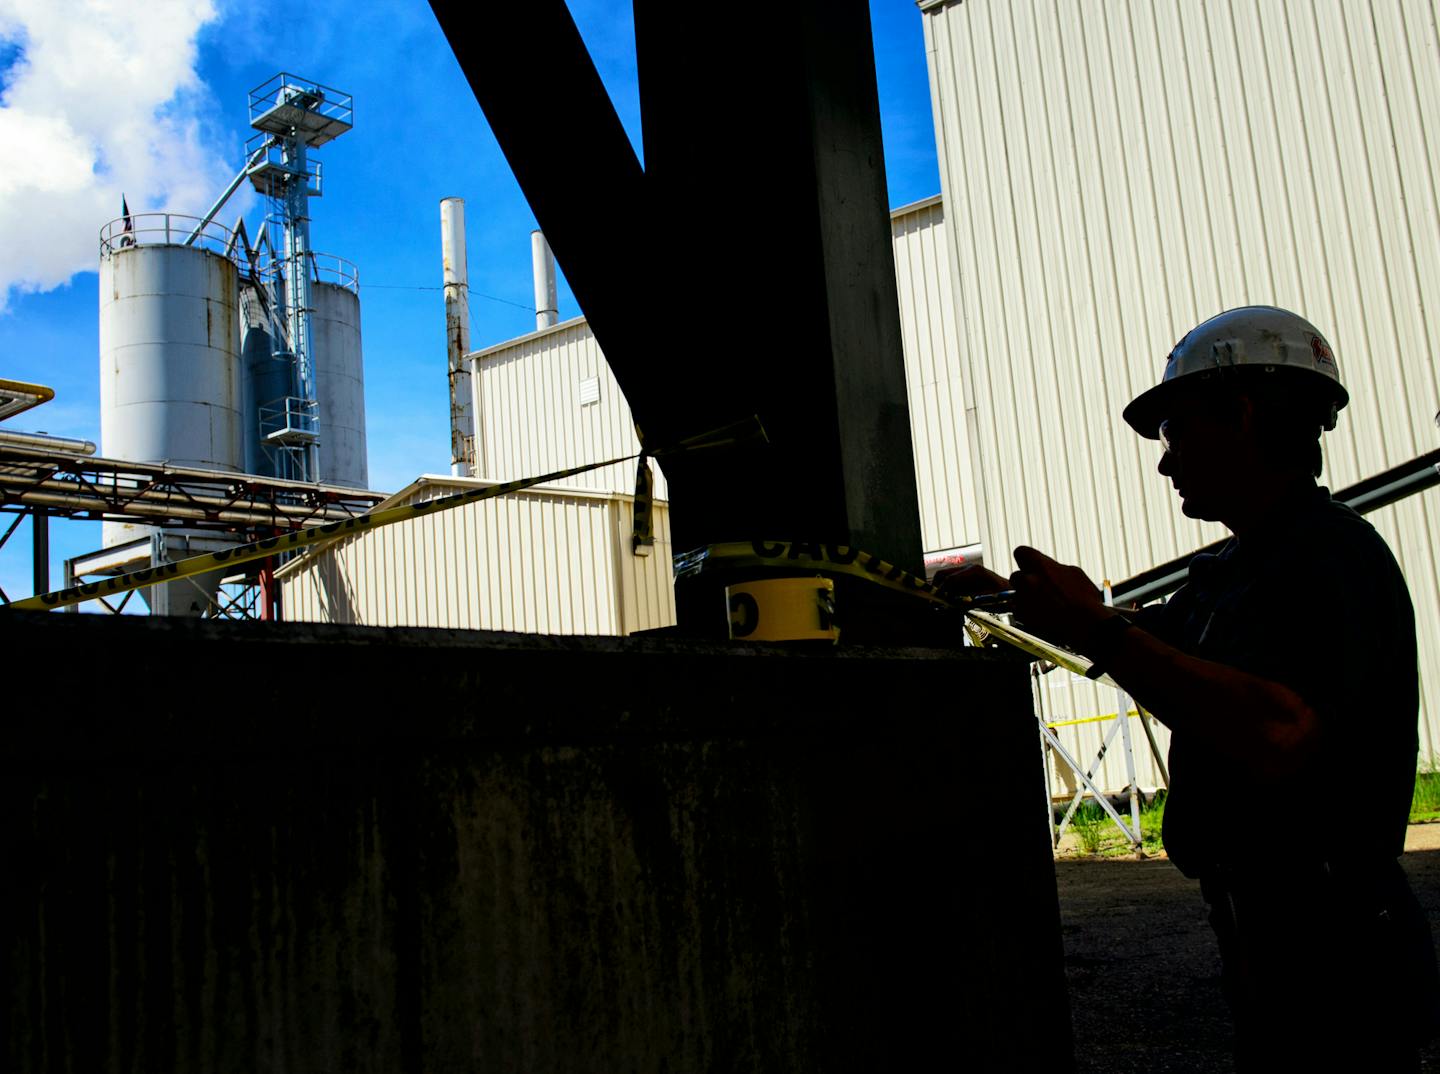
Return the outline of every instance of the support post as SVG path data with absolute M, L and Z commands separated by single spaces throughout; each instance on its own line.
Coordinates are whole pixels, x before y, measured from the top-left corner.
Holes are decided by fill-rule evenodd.
M 258 573 L 258 582 L 260 590 L 260 620 L 265 621 L 278 621 L 282 618 L 280 589 L 275 574 L 275 560 L 272 556 L 264 561 Z
M 48 512 L 41 508 L 34 508 L 32 512 L 33 576 L 34 594 L 42 594 L 50 592 L 49 549 Z

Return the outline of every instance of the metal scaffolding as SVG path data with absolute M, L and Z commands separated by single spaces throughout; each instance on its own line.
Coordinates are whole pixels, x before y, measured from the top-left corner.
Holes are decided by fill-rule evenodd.
M 313 344 L 311 279 L 314 255 L 310 240 L 308 199 L 322 195 L 323 170 L 309 152 L 352 129 L 353 107 L 351 96 L 283 71 L 252 91 L 249 96 L 250 121 L 257 134 L 248 142 L 245 173 L 266 202 L 265 231 L 276 257 L 263 268 L 279 330 L 272 332 L 272 357 L 288 365 L 289 391 L 277 399 L 261 400 L 259 436 L 279 476 L 305 481 L 318 477 L 319 407 Z

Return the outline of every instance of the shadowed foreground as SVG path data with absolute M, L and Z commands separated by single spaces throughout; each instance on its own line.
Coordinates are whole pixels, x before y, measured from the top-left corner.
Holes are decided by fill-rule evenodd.
M 1184 878 L 1167 860 L 1064 860 L 1056 863 L 1067 977 L 1073 1013 L 1077 1071 L 1111 1074 L 1150 1072 L 1232 1073 L 1229 1014 L 1221 994 L 1218 956 L 1196 882 Z M 1413 826 L 1402 863 L 1431 924 L 1432 934 L 1440 937 L 1440 825 Z M 1440 1042 L 1433 1042 L 1422 1054 L 1422 1069 L 1440 1071 Z
M 0 1012 L 0 1068 L 9 1071 L 560 1071 L 1068 1069 L 1071 1063 L 1053 873 L 1042 815 L 982 864 L 954 852 L 973 836 L 971 796 L 991 801 L 1040 782 L 1024 662 L 975 650 L 854 649 L 804 653 L 721 644 L 12 613 L 0 616 L 0 649 L 13 669 L 75 668 L 45 680 L 49 699 L 8 709 L 0 761 L 0 966 L 8 986 Z M 1038 991 L 1058 999 L 1062 1017 L 1037 1033 L 1029 1002 Z

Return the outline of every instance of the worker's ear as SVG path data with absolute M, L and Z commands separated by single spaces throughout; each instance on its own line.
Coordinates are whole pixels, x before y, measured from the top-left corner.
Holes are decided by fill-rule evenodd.
M 1253 428 L 1255 419 L 1256 407 L 1253 397 L 1248 394 L 1241 394 L 1235 399 L 1234 418 L 1237 429 L 1244 434 L 1253 434 Z
M 1253 437 L 1256 414 L 1256 403 L 1249 393 L 1239 393 L 1220 400 L 1214 412 L 1218 424 L 1233 431 L 1242 438 Z
M 1258 406 L 1253 396 L 1243 393 L 1232 399 L 1228 411 L 1226 426 L 1233 436 L 1234 449 L 1244 457 L 1251 458 L 1258 466 L 1267 454 L 1263 443 L 1267 430 L 1256 426 L 1265 422 L 1264 407 Z

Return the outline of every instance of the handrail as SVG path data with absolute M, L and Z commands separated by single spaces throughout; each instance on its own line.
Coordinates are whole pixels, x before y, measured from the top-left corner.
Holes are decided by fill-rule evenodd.
M 118 250 L 140 245 L 195 245 L 234 260 L 232 229 L 220 224 L 187 214 L 164 212 L 138 212 L 109 221 L 99 230 L 100 253 L 103 258 Z
M 313 252 L 306 257 L 310 264 L 311 281 L 338 286 L 355 294 L 359 292 L 358 268 L 356 264 L 336 255 L 320 252 Z M 261 279 L 271 282 L 285 270 L 287 264 L 283 259 L 272 258 L 265 260 L 257 272 Z
M 281 72 L 250 91 L 248 104 L 251 123 L 271 109 L 293 102 L 322 116 L 347 124 L 353 123 L 353 96 L 288 72 Z
M 286 262 L 273 256 L 264 240 L 252 246 L 242 231 L 186 214 L 159 212 L 133 213 L 110 221 L 100 229 L 100 253 L 103 258 L 130 247 L 166 245 L 199 247 L 224 257 L 242 268 L 252 267 L 259 278 L 271 280 L 282 272 Z M 339 286 L 356 294 L 359 290 L 358 265 L 334 254 L 315 252 L 308 255 L 312 280 Z

